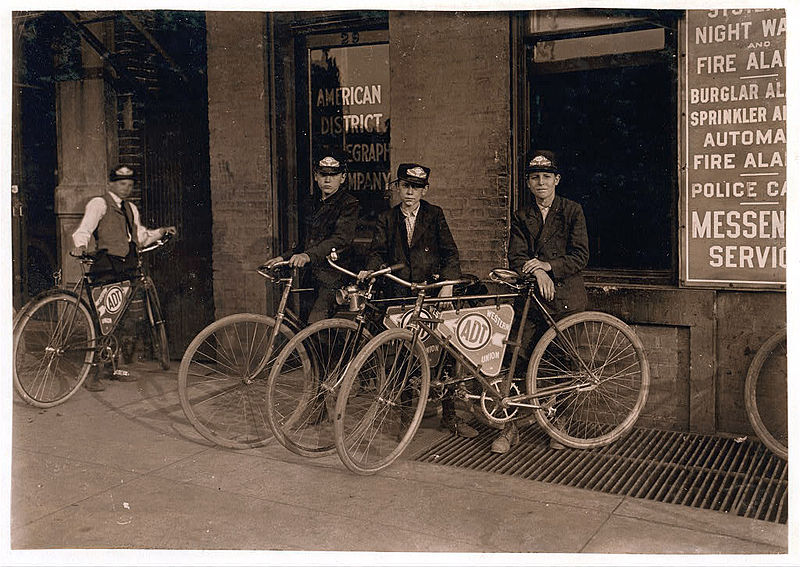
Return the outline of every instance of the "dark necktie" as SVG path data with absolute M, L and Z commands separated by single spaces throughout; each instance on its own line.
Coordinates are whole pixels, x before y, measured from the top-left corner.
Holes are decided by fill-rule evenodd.
M 121 206 L 125 220 L 128 238 L 128 240 L 135 243 L 136 241 L 135 234 L 133 229 L 132 212 L 128 203 L 124 200 L 121 201 Z

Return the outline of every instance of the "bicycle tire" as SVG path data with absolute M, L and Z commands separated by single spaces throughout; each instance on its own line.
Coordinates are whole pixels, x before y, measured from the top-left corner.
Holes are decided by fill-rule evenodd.
M 350 319 L 332 318 L 316 322 L 296 334 L 281 351 L 270 372 L 267 389 L 267 415 L 270 428 L 275 439 L 287 449 L 302 456 L 315 457 L 328 455 L 335 451 L 332 418 L 338 388 L 348 364 L 373 335 L 362 325 L 362 336 L 355 338 L 359 328 L 358 323 Z
M 178 373 L 178 389 L 180 404 L 188 420 L 203 437 L 218 445 L 239 450 L 263 446 L 271 437 L 265 409 L 267 380 L 271 366 L 280 350 L 295 334 L 283 324 L 276 337 L 269 360 L 265 360 L 265 350 L 270 334 L 275 326 L 275 319 L 264 314 L 240 313 L 227 316 L 207 326 L 194 338 L 185 351 Z
M 532 354 L 527 373 L 527 388 L 535 403 L 555 410 L 539 409 L 535 411 L 536 420 L 552 438 L 568 447 L 584 449 L 606 445 L 618 439 L 632 428 L 646 402 L 650 381 L 649 367 L 641 340 L 627 324 L 610 314 L 587 311 L 571 315 L 557 322 L 563 338 L 559 337 L 553 328 L 548 329 L 537 343 Z M 578 381 L 587 384 L 577 389 L 552 396 L 537 398 L 536 393 L 549 386 L 570 384 Z M 584 364 L 599 381 L 593 384 L 585 381 L 586 375 Z
M 788 460 L 787 375 L 787 330 L 783 329 L 770 336 L 758 350 L 748 369 L 745 385 L 745 405 L 748 418 L 756 434 L 766 447 L 783 460 Z M 775 416 L 770 416 L 769 423 L 765 423 L 758 406 L 769 402 L 772 407 L 782 406 Z
M 66 290 L 50 290 L 36 297 L 19 313 L 13 332 L 13 345 L 14 361 L 13 380 L 16 391 L 25 402 L 38 408 L 49 408 L 65 402 L 77 392 L 94 366 L 97 326 L 86 303 L 78 295 Z
M 430 368 L 425 348 L 419 340 L 411 342 L 413 335 L 409 329 L 388 329 L 371 339 L 348 366 L 337 397 L 334 421 L 334 436 L 337 452 L 344 465 L 351 471 L 363 475 L 373 474 L 391 465 L 410 443 L 423 417 L 430 386 Z
M 156 289 L 151 279 L 147 276 L 146 280 L 147 314 L 151 333 L 153 356 L 157 358 L 163 370 L 169 370 L 171 363 L 165 321 Z

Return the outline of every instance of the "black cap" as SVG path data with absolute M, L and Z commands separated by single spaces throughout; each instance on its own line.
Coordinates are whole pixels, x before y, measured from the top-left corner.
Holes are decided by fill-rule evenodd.
M 116 181 L 120 180 L 129 179 L 133 180 L 135 177 L 134 171 L 130 167 L 122 165 L 117 165 L 110 170 L 109 177 L 109 181 Z
M 427 186 L 431 169 L 430 168 L 414 163 L 399 164 L 396 181 L 405 181 L 414 186 L 422 187 Z
M 347 162 L 346 155 L 342 152 L 338 150 L 330 150 L 318 152 L 315 158 L 313 166 L 315 172 L 326 174 L 337 174 L 345 172 L 347 167 Z
M 559 170 L 557 159 L 553 151 L 538 149 L 529 153 L 525 163 L 525 173 L 537 172 L 548 172 L 558 174 Z

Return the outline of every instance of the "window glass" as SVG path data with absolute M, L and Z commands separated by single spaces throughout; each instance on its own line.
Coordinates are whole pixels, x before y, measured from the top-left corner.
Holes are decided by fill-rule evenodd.
M 657 28 L 603 35 L 598 35 L 537 42 L 534 47 L 534 62 L 541 62 L 562 60 L 580 57 L 587 57 L 662 49 L 664 45 L 664 29 Z
M 373 222 L 378 212 L 386 208 L 385 194 L 390 173 L 389 145 L 390 125 L 388 44 L 377 44 L 309 49 L 310 90 L 309 94 L 311 145 L 311 156 L 322 147 L 340 147 L 349 155 L 348 187 L 360 201 L 362 230 L 358 233 L 367 232 L 367 226 Z
M 558 192 L 582 205 L 586 216 L 590 242 L 589 268 L 595 270 L 674 272 L 677 229 L 675 225 L 676 95 L 674 49 L 668 46 L 655 57 L 651 53 L 640 57 L 630 52 L 666 47 L 664 29 L 649 30 L 542 42 L 555 45 L 543 66 L 537 67 L 544 46 L 533 44 L 529 61 L 530 123 L 530 147 L 555 149 L 560 156 L 563 170 Z M 531 202 L 531 196 L 524 194 L 521 203 Z M 589 55 L 596 57 L 589 63 Z

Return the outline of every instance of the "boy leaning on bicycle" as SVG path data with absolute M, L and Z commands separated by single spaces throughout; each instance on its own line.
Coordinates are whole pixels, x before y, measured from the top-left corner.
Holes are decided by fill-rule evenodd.
M 515 271 L 533 275 L 536 279 L 539 292 L 556 321 L 571 313 L 584 310 L 588 301 L 581 272 L 587 264 L 589 255 L 587 228 L 582 208 L 578 203 L 557 195 L 555 190 L 561 179 L 560 170 L 556 157 L 551 150 L 533 150 L 525 161 L 525 181 L 536 203 L 516 211 L 511 220 L 511 231 L 508 250 L 509 267 Z M 527 360 L 535 341 L 548 327 L 537 310 L 531 310 L 522 338 L 518 366 L 523 372 L 527 369 Z M 491 449 L 495 453 L 506 453 L 519 439 L 519 432 L 514 422 L 509 422 L 493 443 Z M 562 447 L 551 440 L 551 448 Z

